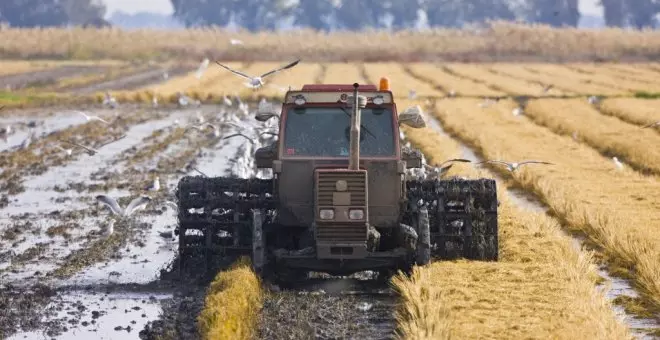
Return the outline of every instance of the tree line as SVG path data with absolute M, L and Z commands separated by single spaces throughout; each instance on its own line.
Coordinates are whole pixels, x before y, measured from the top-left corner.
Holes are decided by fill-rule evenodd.
M 483 22 L 489 20 L 514 20 L 531 23 L 540 23 L 557 27 L 578 25 L 580 14 L 577 0 L 170 0 L 174 8 L 174 17 L 189 27 L 212 26 L 225 26 L 231 23 L 252 31 L 275 29 L 283 18 L 297 26 L 325 31 L 338 30 L 358 30 L 368 28 L 406 29 L 415 27 L 423 17 L 428 26 L 458 28 L 468 23 Z M 19 27 L 77 25 L 102 25 L 106 9 L 101 0 L 1 0 L 0 5 L 0 21 Z M 614 27 L 655 28 L 657 24 L 655 18 L 660 11 L 660 0 L 600 0 L 606 25 Z

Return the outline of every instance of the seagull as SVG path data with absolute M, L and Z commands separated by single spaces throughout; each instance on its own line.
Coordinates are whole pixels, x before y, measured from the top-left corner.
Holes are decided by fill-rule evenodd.
M 242 41 L 238 39 L 230 39 L 230 44 L 233 45 L 242 45 L 244 44 L 243 41 Z
M 6 143 L 8 140 L 9 135 L 13 133 L 11 125 L 7 125 L 3 128 L 0 128 L 0 138 L 2 138 Z
M 642 128 L 659 127 L 660 127 L 660 121 L 655 121 L 657 122 L 651 123 L 649 124 L 642 127 Z
M 555 165 L 552 163 L 541 161 L 536 161 L 532 160 L 528 161 L 525 161 L 518 163 L 515 162 L 511 163 L 498 160 L 486 160 L 488 161 L 479 162 L 475 164 L 492 163 L 496 163 L 506 165 L 507 169 L 511 172 L 512 172 L 516 171 L 519 167 L 525 164 L 542 164 Z
M 71 156 L 72 154 L 73 148 L 69 149 L 65 148 L 60 145 L 56 145 L 54 146 L 61 150 L 65 152 L 66 156 Z
M 229 97 L 225 95 L 223 98 L 223 101 L 226 106 L 232 106 L 233 104 L 233 103 Z
M 616 166 L 618 170 L 623 170 L 624 168 L 624 166 L 622 162 L 621 163 L 617 157 L 613 157 L 612 159 Z
M 193 103 L 198 106 L 202 103 L 198 100 L 192 100 L 191 98 L 179 91 L 177 93 L 178 101 L 178 105 L 181 107 L 183 107 Z
M 63 140 L 60 141 L 66 143 L 85 149 L 85 150 L 88 154 L 88 155 L 92 156 L 99 152 L 98 150 L 102 147 L 115 142 L 126 137 L 126 135 L 122 135 L 122 136 L 110 141 L 105 143 L 101 145 L 96 149 L 80 144 L 75 142 L 71 142 Z
M 554 85 L 550 84 L 546 85 L 541 85 L 543 86 L 542 93 L 547 93 L 550 89 L 554 88 Z
M 116 200 L 106 195 L 96 195 L 96 200 L 102 203 L 108 207 L 113 214 L 118 215 L 123 217 L 127 217 L 139 210 L 145 208 L 148 203 L 151 202 L 152 198 L 146 195 L 142 195 L 132 200 L 124 210 L 119 205 Z
M 159 191 L 161 186 L 160 187 L 160 183 L 159 176 L 156 176 L 151 185 L 149 187 L 145 188 L 150 191 Z
M 600 102 L 600 98 L 595 96 L 592 96 L 588 97 L 588 103 L 592 105 L 598 104 Z
M 263 78 L 286 69 L 293 67 L 299 63 L 301 59 L 299 59 L 289 64 L 274 70 L 265 73 L 260 76 L 254 77 L 247 75 L 246 74 L 232 69 L 216 61 L 217 64 L 235 74 L 245 78 L 249 80 L 249 83 L 246 85 L 255 89 L 262 87 L 265 83 L 263 82 Z
M 115 108 L 119 105 L 118 104 L 115 98 L 111 95 L 109 91 L 106 91 L 103 103 L 103 105 L 107 105 L 114 109 Z
M 201 78 L 208 67 L 209 63 L 209 59 L 207 58 L 205 58 L 200 65 L 196 72 L 196 77 L 197 79 L 201 79 Z
M 97 120 L 102 122 L 106 124 L 110 124 L 107 121 L 97 116 L 91 116 L 81 111 L 74 111 L 76 112 L 84 117 L 85 117 L 86 121 Z
M 186 130 L 193 129 L 200 131 L 204 131 L 204 127 L 208 127 L 212 129 L 213 130 L 213 134 L 215 137 L 219 137 L 220 135 L 220 129 L 216 126 L 210 123 L 203 123 L 205 124 L 195 125 L 189 125 Z
M 512 113 L 514 116 L 518 116 L 524 114 L 524 112 L 522 108 L 519 107 L 515 108 L 512 112 Z
M 417 96 L 417 94 L 415 90 L 409 90 L 408 98 L 411 100 L 415 99 Z
M 114 229 L 115 219 L 110 219 L 107 223 L 104 229 L 102 229 L 102 236 L 104 237 L 108 237 L 114 233 Z
M 152 107 L 156 108 L 157 106 L 158 108 L 158 98 L 155 94 L 153 97 L 152 95 Z
M 572 138 L 574 141 L 578 141 L 578 132 L 576 131 L 575 130 L 572 134 Z
M 479 103 L 480 108 L 481 107 L 488 107 L 495 103 L 499 101 L 499 98 L 493 99 L 489 98 L 485 98 L 484 101 L 485 102 Z
M 33 140 L 35 136 L 35 132 L 32 130 L 31 129 L 26 138 L 21 144 L 20 147 L 21 150 L 23 150 L 27 149 Z
M 446 161 L 435 167 L 425 164 L 424 163 L 424 168 L 428 171 L 434 173 L 437 178 L 443 177 L 447 172 L 453 165 L 454 164 L 450 164 L 446 166 L 442 166 L 445 164 L 453 162 L 465 162 L 469 163 L 472 161 L 465 159 L 452 159 Z
M 168 207 L 175 211 L 176 212 L 178 212 L 178 207 L 177 203 L 174 202 L 169 200 L 165 200 L 161 205 L 161 207 Z
M 456 94 L 455 90 L 451 89 L 453 90 L 450 90 L 448 94 L 450 98 L 451 97 L 455 97 L 456 95 Z

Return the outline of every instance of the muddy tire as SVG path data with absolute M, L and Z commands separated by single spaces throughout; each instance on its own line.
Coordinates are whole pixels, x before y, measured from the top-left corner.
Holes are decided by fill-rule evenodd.
M 429 264 L 431 260 L 431 251 L 430 228 L 430 224 L 427 206 L 423 205 L 419 210 L 417 214 L 417 224 L 416 222 L 417 229 L 416 231 L 418 236 L 417 241 L 415 256 L 415 261 L 418 266 L 423 266 Z

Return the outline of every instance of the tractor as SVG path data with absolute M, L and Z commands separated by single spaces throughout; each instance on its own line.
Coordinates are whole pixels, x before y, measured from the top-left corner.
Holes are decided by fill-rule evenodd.
M 313 84 L 286 93 L 280 113 L 257 112 L 255 119 L 262 122 L 279 118 L 278 139 L 271 145 L 257 149 L 254 156 L 257 169 L 272 169 L 272 178 L 247 178 L 188 176 L 181 179 L 177 187 L 179 256 L 182 262 L 198 253 L 207 259 L 233 255 L 251 256 L 253 269 L 260 275 L 288 281 L 302 279 L 312 271 L 341 277 L 368 270 L 389 275 L 398 271 L 409 272 L 415 266 L 428 265 L 433 258 L 444 259 L 464 258 L 473 260 L 496 261 L 498 257 L 498 234 L 496 182 L 492 179 L 468 179 L 456 177 L 445 179 L 411 179 L 406 176 L 407 169 L 423 168 L 423 157 L 420 151 L 400 145 L 400 124 L 422 129 L 426 124 L 419 106 L 406 109 L 400 115 L 386 77 L 378 85 L 353 85 Z

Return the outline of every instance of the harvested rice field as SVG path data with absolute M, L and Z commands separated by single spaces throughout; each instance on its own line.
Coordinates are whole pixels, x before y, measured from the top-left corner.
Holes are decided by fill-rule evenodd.
M 305 61 L 264 78 L 264 86 L 254 89 L 246 87 L 247 80 L 210 61 L 207 66 L 191 61 L 146 62 L 102 61 L 0 61 L 0 172 L 0 311 L 0 339 L 339 339 L 660 339 L 660 150 L 660 117 L 660 69 L 656 64 L 500 62 L 469 63 Z M 277 142 L 278 119 L 263 122 L 254 118 L 266 102 L 278 110 L 286 91 L 308 84 L 377 84 L 387 76 L 399 113 L 418 104 L 426 125 L 420 129 L 401 124 L 400 147 L 418 149 L 431 169 L 450 159 L 463 159 L 439 174 L 441 181 L 495 179 L 497 191 L 497 261 L 438 258 L 436 251 L 447 243 L 431 243 L 434 256 L 428 265 L 413 267 L 409 273 L 368 270 L 352 274 L 284 271 L 261 277 L 255 270 L 258 250 L 240 229 L 223 230 L 205 238 L 180 225 L 200 208 L 181 208 L 179 183 L 207 183 L 199 188 L 215 198 L 209 177 L 225 177 L 228 183 L 247 183 L 254 191 L 273 177 L 271 170 L 257 168 L 256 150 Z M 256 77 L 293 60 L 273 61 L 219 61 L 225 66 Z M 179 252 L 194 240 L 230 242 L 210 260 Z M 413 183 L 432 175 L 408 168 L 405 176 Z M 303 188 L 313 177 L 313 172 L 297 174 L 296 185 Z M 532 160 L 551 164 L 522 163 L 513 171 L 494 160 L 512 163 Z M 230 215 L 232 228 L 241 224 L 247 213 Z M 229 213 L 215 212 L 197 221 L 215 220 Z M 281 248 L 291 254 L 315 255 L 306 248 L 294 251 Z M 363 118 L 363 134 L 370 135 L 370 120 Z M 272 202 L 274 196 L 259 193 L 260 202 Z M 250 238 L 257 234 L 254 219 L 250 219 Z M 324 145 L 319 136 L 312 144 Z

